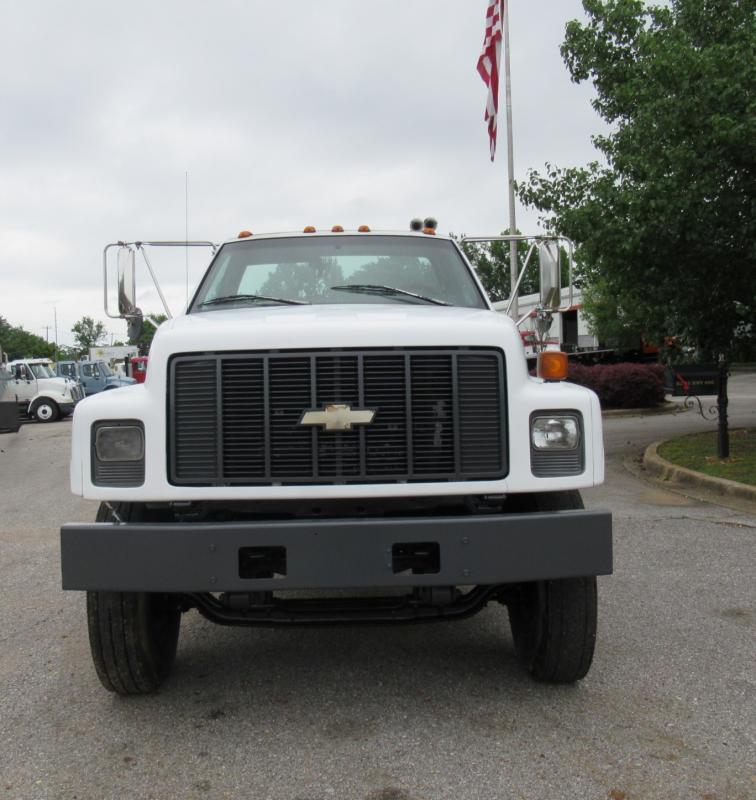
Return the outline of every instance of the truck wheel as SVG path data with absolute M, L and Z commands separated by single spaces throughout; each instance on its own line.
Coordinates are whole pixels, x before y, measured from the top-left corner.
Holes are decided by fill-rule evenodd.
M 571 683 L 584 677 L 590 668 L 595 648 L 597 618 L 597 589 L 595 576 L 523 583 L 519 588 L 519 596 L 508 604 L 508 612 L 517 656 L 531 675 L 538 680 L 557 683 Z M 578 491 L 558 492 L 528 495 L 512 499 L 517 511 L 546 511 L 584 508 Z
M 54 401 L 46 399 L 42 399 L 35 404 L 31 414 L 40 422 L 45 423 L 52 422 L 58 419 L 60 411 L 57 405 Z
M 87 593 L 87 615 L 91 653 L 98 677 L 105 688 L 120 695 L 135 695 L 155 692 L 169 675 L 176 654 L 181 614 L 177 597 L 167 594 L 124 592 L 91 592 Z M 122 503 L 113 506 L 121 521 L 144 521 L 144 507 L 138 504 Z M 105 504 L 101 504 L 96 521 L 113 521 L 113 514 Z

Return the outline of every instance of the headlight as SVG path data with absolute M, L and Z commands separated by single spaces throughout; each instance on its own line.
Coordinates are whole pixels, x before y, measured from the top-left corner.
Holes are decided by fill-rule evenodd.
M 95 439 L 95 450 L 97 458 L 102 462 L 125 461 L 129 462 L 142 460 L 144 456 L 144 434 L 141 427 L 130 425 L 120 425 L 112 426 L 104 425 L 96 430 Z
M 531 470 L 534 477 L 564 477 L 578 475 L 584 471 L 584 452 L 582 415 L 577 411 L 538 411 L 531 414 L 530 423 L 531 446 L 530 450 Z
M 145 472 L 145 440 L 143 423 L 138 420 L 103 420 L 94 423 L 91 434 L 92 458 L 92 482 L 97 486 L 130 487 L 143 485 Z
M 576 416 L 568 416 L 550 415 L 548 416 L 537 416 L 532 419 L 531 428 L 531 438 L 533 446 L 539 450 L 571 450 L 577 448 L 580 442 L 580 431 Z

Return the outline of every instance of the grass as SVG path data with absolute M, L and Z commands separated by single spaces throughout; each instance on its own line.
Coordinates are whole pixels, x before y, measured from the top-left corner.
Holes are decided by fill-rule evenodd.
M 685 436 L 665 442 L 658 450 L 661 457 L 679 466 L 685 467 L 705 474 L 756 486 L 756 428 L 731 430 L 729 435 L 730 445 L 730 456 L 726 459 L 718 459 L 717 454 L 717 431 Z

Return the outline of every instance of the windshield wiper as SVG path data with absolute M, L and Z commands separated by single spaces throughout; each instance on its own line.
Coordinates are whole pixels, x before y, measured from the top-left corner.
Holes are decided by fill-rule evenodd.
M 329 288 L 334 291 L 346 291 L 369 294 L 382 295 L 399 295 L 412 297 L 430 303 L 439 305 L 450 306 L 448 302 L 402 289 L 383 285 L 365 284 L 349 285 L 333 286 Z
M 238 294 L 213 298 L 209 300 L 204 301 L 199 304 L 201 306 L 221 304 L 247 300 L 257 300 L 295 305 L 310 304 L 306 301 L 283 298 L 279 298 L 253 294 Z

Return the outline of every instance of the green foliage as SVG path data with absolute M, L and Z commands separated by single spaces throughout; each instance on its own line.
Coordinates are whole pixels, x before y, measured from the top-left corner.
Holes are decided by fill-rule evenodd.
M 0 315 L 0 350 L 11 359 L 29 357 L 54 357 L 55 349 L 54 343 L 48 343 L 44 338 L 28 332 L 21 327 L 12 326 Z
M 106 334 L 106 330 L 104 324 L 100 321 L 96 321 L 91 317 L 85 316 L 73 325 L 71 330 L 74 335 L 74 339 L 78 348 L 79 355 L 88 357 L 89 349 L 101 344 Z
M 152 340 L 157 330 L 158 325 L 164 322 L 169 318 L 164 314 L 150 314 L 145 316 L 141 333 L 136 343 L 140 355 L 148 355 Z M 156 325 L 150 320 L 153 320 L 159 324 Z M 150 319 L 146 319 L 149 315 Z
M 611 125 L 609 133 L 593 138 L 605 161 L 577 168 L 558 168 L 547 164 L 545 173 L 529 172 L 527 181 L 517 188 L 522 202 L 541 210 L 546 227 L 568 235 L 578 244 L 577 259 L 584 267 L 586 282 L 594 287 L 589 309 L 599 336 L 612 320 L 612 308 L 601 314 L 599 297 L 614 303 L 623 328 L 642 329 L 649 340 L 662 341 L 667 335 L 696 348 L 703 356 L 731 350 L 756 333 L 748 323 L 756 319 L 756 260 L 753 199 L 756 152 L 756 111 L 753 88 L 756 83 L 756 20 L 754 0 L 673 0 L 665 7 L 648 6 L 638 0 L 583 0 L 588 22 L 569 22 L 561 52 L 574 82 L 591 81 L 597 92 L 593 107 Z

